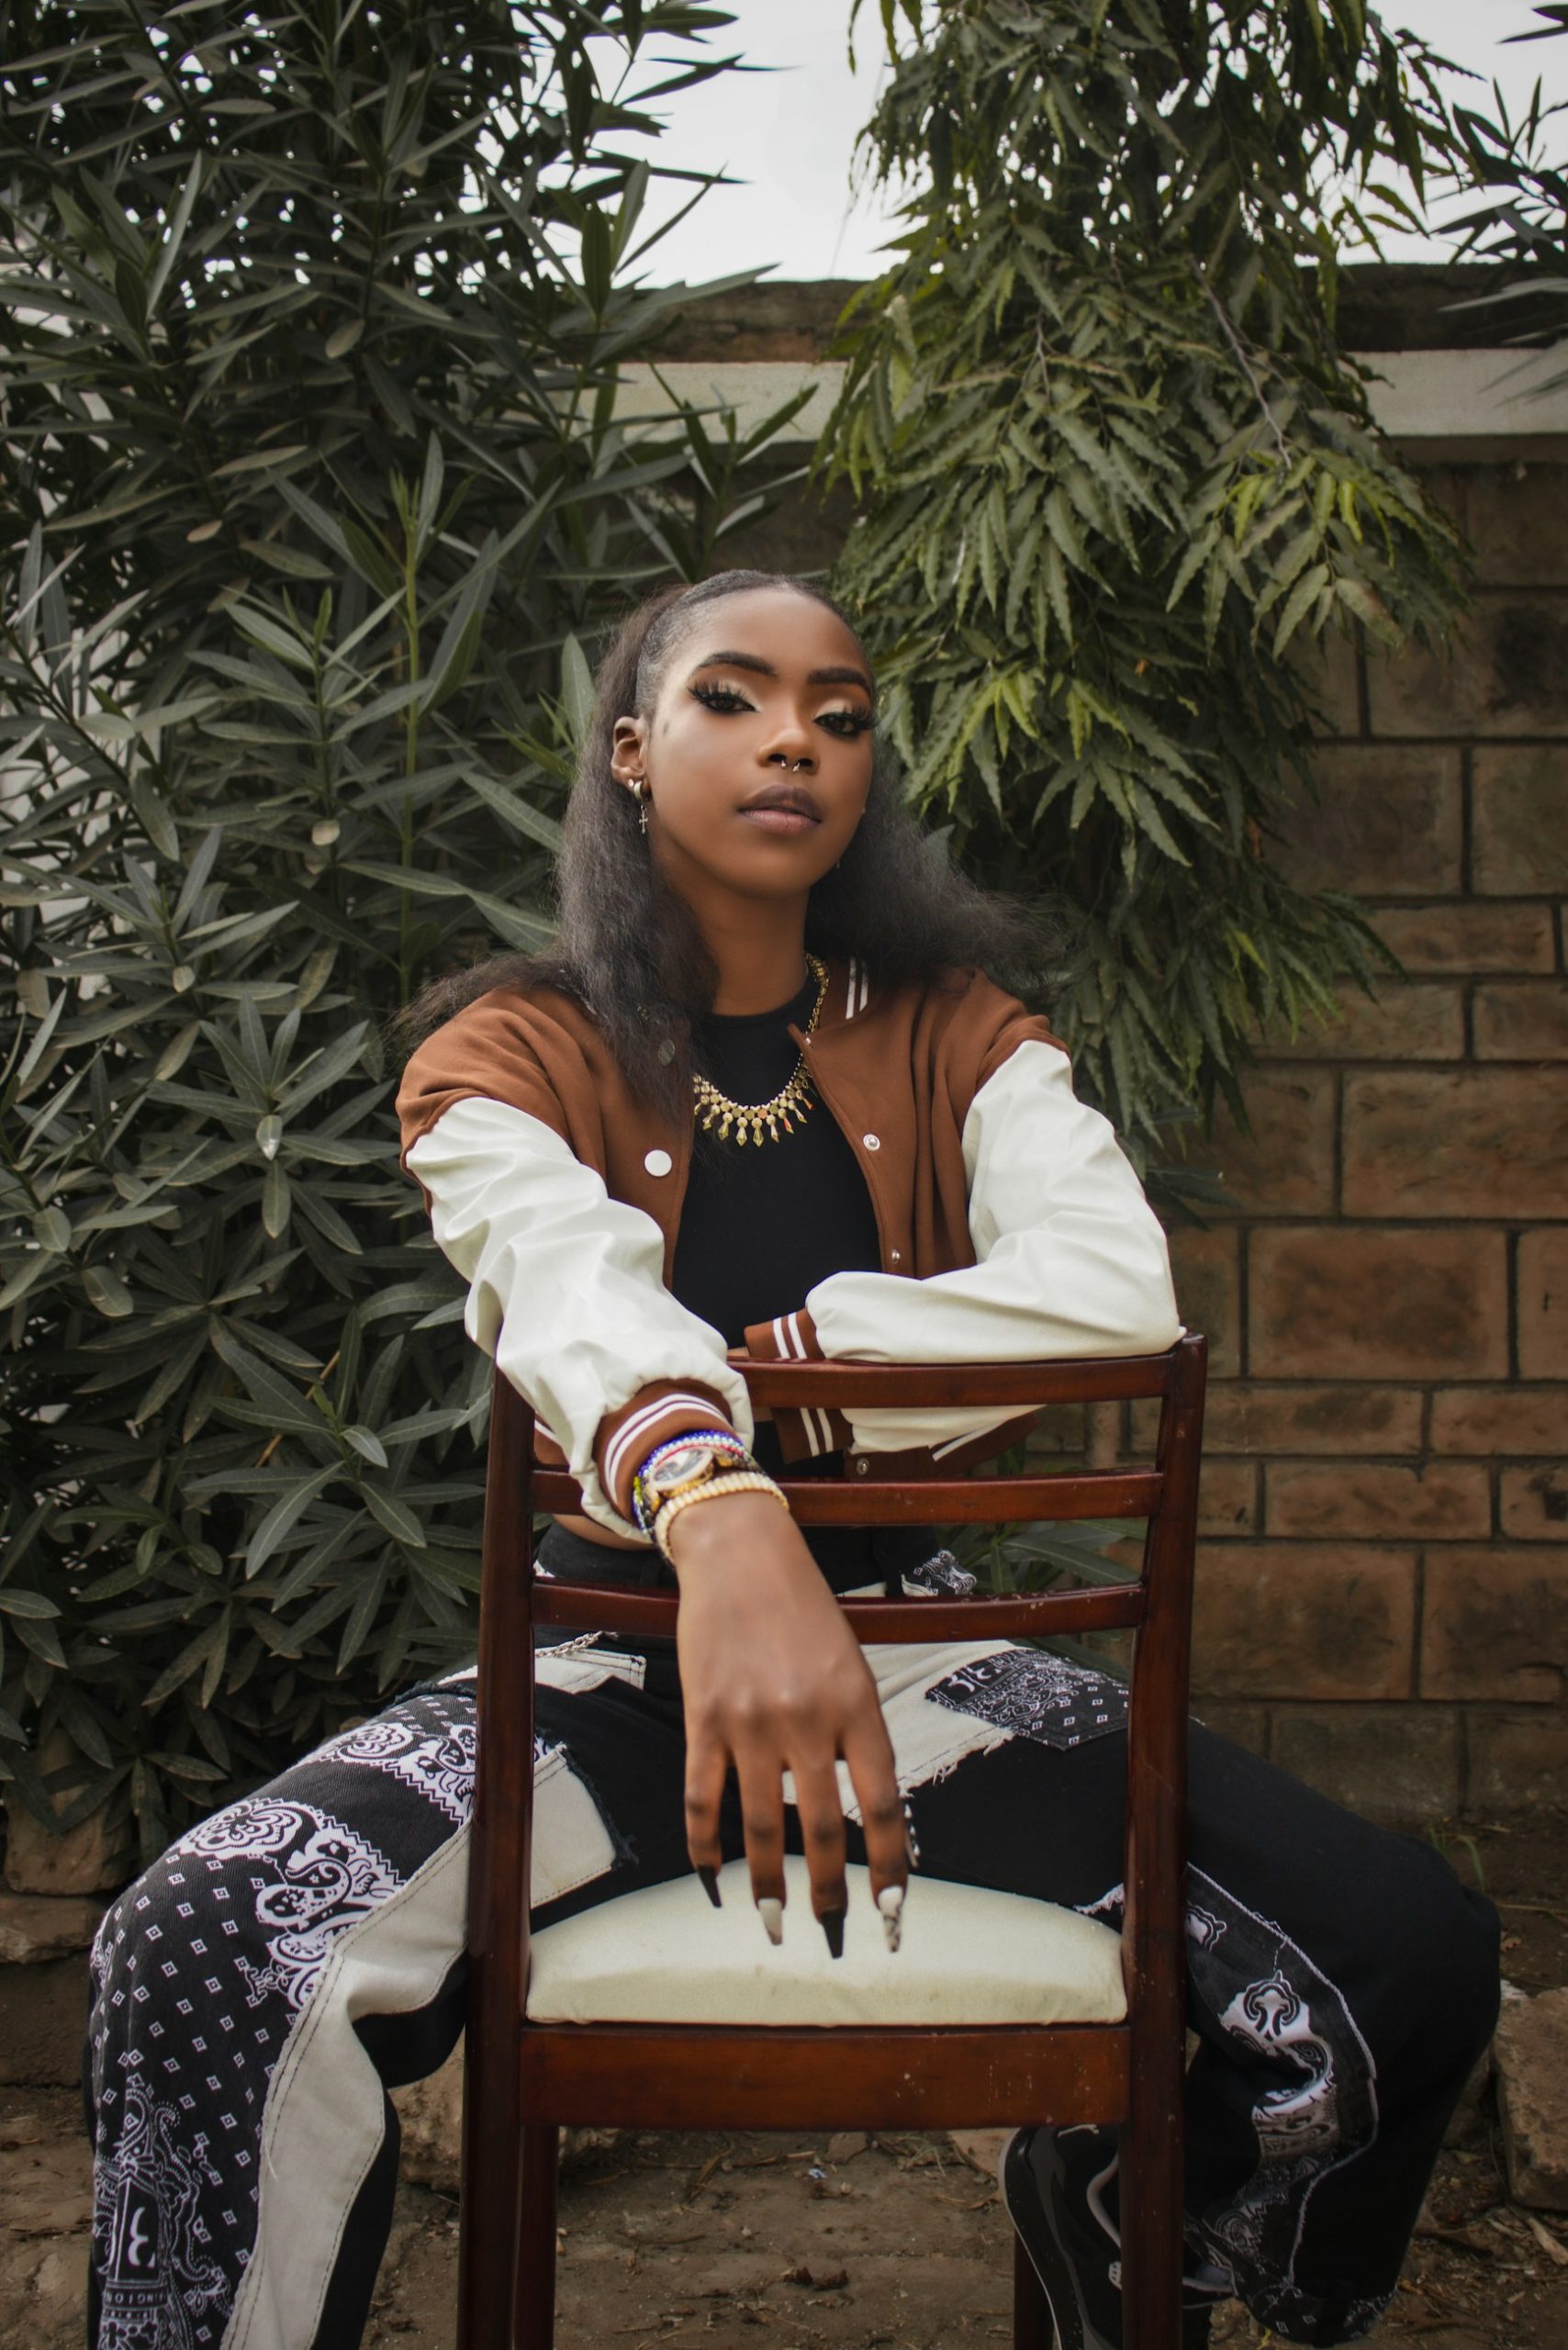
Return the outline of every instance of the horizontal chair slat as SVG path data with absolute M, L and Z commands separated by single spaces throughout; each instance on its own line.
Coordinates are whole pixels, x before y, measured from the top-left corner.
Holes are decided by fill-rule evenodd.
M 792 1513 L 798 1523 L 876 1525 L 1005 1522 L 1016 1519 L 1073 1520 L 1148 1516 L 1158 1508 L 1163 1488 L 1161 1473 L 1151 1471 L 1023 1478 L 980 1478 L 922 1482 L 917 1487 L 900 1489 L 875 1481 L 780 1481 Z M 582 1509 L 581 1488 L 566 1472 L 539 1471 L 532 1484 L 535 1506 L 553 1515 L 575 1515 Z
M 832 2029 L 524 2025 L 520 2033 L 521 2089 L 525 2119 L 605 2126 L 766 2130 L 983 2126 L 1114 2116 L 1126 2109 L 1129 2041 L 1125 2025 L 918 2029 L 835 2027 Z M 890 2066 L 902 2039 L 911 2050 L 907 2066 Z
M 1164 1396 L 1170 1382 L 1172 1356 L 1163 1354 L 1116 1360 L 884 1366 L 862 1362 L 746 1360 L 738 1364 L 754 1403 L 791 1406 L 805 1399 L 816 1404 L 866 1408 L 898 1405 L 1035 1406 L 1067 1401 L 1098 1402 Z
M 869 1641 L 1051 1638 L 1072 1632 L 1137 1628 L 1146 1614 L 1143 1585 L 1134 1583 L 1126 1585 L 958 1601 L 865 1599 L 841 1601 L 842 1613 L 858 1638 Z M 533 1622 L 579 1631 L 616 1631 L 637 1637 L 674 1635 L 678 1597 L 673 1592 L 558 1583 L 552 1579 L 536 1581 L 531 1597 Z

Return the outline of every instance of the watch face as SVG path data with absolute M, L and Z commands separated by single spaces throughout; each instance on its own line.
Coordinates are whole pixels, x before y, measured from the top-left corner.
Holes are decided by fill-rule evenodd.
M 649 1483 L 655 1491 L 667 1492 L 701 1475 L 714 1462 L 715 1448 L 705 1443 L 694 1443 L 666 1453 L 657 1465 Z

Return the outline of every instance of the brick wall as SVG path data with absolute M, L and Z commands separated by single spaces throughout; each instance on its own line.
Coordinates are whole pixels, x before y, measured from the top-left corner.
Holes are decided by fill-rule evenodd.
M 1183 1313 L 1213 1345 L 1194 1680 L 1204 1717 L 1361 1808 L 1408 1819 L 1563 1800 L 1568 1784 L 1568 1010 L 1562 904 L 1568 897 L 1568 432 L 1505 443 L 1460 440 L 1426 471 L 1473 541 L 1479 572 L 1474 618 L 1450 659 L 1330 656 L 1324 689 L 1333 730 L 1316 763 L 1321 794 L 1281 852 L 1304 883 L 1344 886 L 1362 897 L 1409 976 L 1368 998 L 1352 990 L 1333 1029 L 1269 1047 L 1248 1088 L 1250 1133 L 1221 1127 L 1192 1155 L 1222 1171 L 1240 1207 L 1172 1240 Z M 672 330 L 670 358 L 721 363 L 727 397 L 739 369 L 819 357 L 850 286 L 770 285 L 697 308 Z M 1456 339 L 1456 277 L 1421 269 L 1350 272 L 1347 339 L 1357 348 L 1444 349 Z M 729 560 L 804 569 L 830 562 L 851 517 L 846 505 L 798 496 L 734 546 Z M 1113 1458 L 1132 1432 L 1110 1420 L 1090 1432 L 1095 1457 Z M 1078 1451 L 1085 1431 L 1057 1421 L 1041 1449 Z
M 1568 887 L 1568 465 L 1540 460 L 1448 464 L 1428 476 L 1473 541 L 1480 576 L 1474 617 L 1450 659 L 1334 656 L 1327 681 L 1335 733 L 1316 761 L 1322 805 L 1304 811 L 1285 855 L 1302 881 L 1351 889 L 1366 902 L 1409 978 L 1347 997 L 1338 1026 L 1268 1050 L 1248 1091 L 1251 1136 L 1218 1128 L 1212 1153 L 1241 1211 L 1172 1242 L 1183 1310 L 1215 1342 L 1194 1674 L 1207 1717 L 1362 1807 L 1411 1816 L 1562 1799 L 1568 1756 L 1568 999 L 1562 905 Z

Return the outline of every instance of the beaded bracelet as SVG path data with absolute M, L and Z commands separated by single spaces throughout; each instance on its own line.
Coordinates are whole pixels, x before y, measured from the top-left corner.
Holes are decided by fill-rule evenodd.
M 640 1531 L 647 1535 L 652 1533 L 652 1515 L 645 1505 L 645 1482 L 660 1461 L 673 1452 L 695 1444 L 701 1444 L 718 1455 L 727 1455 L 734 1460 L 749 1465 L 751 1457 L 745 1440 L 733 1429 L 712 1428 L 686 1429 L 655 1446 L 634 1470 L 632 1482 L 632 1516 Z
M 691 1505 L 732 1493 L 758 1492 L 769 1494 L 788 1512 L 789 1501 L 777 1483 L 761 1472 L 745 1471 L 722 1473 L 670 1498 L 658 1512 L 652 1525 L 655 1542 L 666 1560 L 670 1560 L 669 1529 L 677 1515 Z

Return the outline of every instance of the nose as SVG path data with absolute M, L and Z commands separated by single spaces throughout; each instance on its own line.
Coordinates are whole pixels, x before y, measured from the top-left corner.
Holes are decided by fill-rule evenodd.
M 770 733 L 763 755 L 764 764 L 779 766 L 785 772 L 814 769 L 816 745 L 808 727 L 797 715 L 781 715 Z

